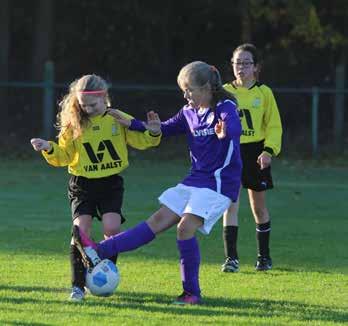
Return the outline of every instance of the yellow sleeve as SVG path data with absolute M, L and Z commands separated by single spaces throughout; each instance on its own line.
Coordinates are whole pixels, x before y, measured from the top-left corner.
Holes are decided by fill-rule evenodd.
M 271 154 L 275 156 L 279 154 L 281 149 L 282 127 L 281 121 L 277 104 L 272 91 L 268 87 L 267 96 L 267 107 L 265 111 L 264 121 L 265 129 L 265 136 L 264 149 Z
M 70 164 L 73 160 L 75 156 L 75 152 L 76 152 L 74 143 L 72 140 L 71 135 L 66 134 L 59 137 L 58 144 L 52 141 L 49 143 L 53 146 L 50 152 L 42 151 L 43 156 L 50 165 L 58 167 L 66 166 Z
M 157 136 L 152 136 L 147 129 L 145 132 L 133 131 L 126 129 L 126 140 L 127 144 L 134 148 L 141 150 L 142 150 L 146 149 L 150 147 L 154 147 L 159 145 L 161 140 L 161 134 Z

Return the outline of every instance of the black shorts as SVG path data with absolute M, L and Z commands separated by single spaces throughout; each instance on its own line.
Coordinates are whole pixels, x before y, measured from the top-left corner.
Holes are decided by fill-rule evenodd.
M 72 175 L 70 178 L 68 188 L 68 196 L 70 203 L 73 220 L 81 215 L 90 215 L 93 217 L 97 217 L 100 221 L 103 214 L 108 213 L 117 213 L 121 215 L 122 223 L 126 220 L 122 217 L 121 208 L 122 206 L 124 189 L 123 184 L 123 178 L 119 174 L 101 178 L 91 179 L 85 177 Z
M 241 156 L 243 164 L 242 175 L 242 184 L 244 188 L 250 189 L 258 192 L 267 190 L 273 188 L 273 183 L 271 173 L 271 167 L 261 170 L 260 166 L 257 162 L 257 158 L 262 152 L 264 148 L 264 142 L 262 141 L 260 142 L 246 143 L 240 145 L 241 151 Z

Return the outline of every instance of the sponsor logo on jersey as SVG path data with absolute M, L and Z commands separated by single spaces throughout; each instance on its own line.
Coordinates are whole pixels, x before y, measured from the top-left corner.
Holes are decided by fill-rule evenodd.
M 253 136 L 255 135 L 255 131 L 253 130 L 242 130 L 242 136 Z
M 102 170 L 119 167 L 123 164 L 115 148 L 110 140 L 102 140 L 99 144 L 96 152 L 95 153 L 90 143 L 82 143 L 92 164 L 84 166 L 84 169 L 86 172 Z M 104 155 L 107 150 L 110 156 L 113 161 L 109 162 L 103 162 Z
M 118 131 L 116 125 L 112 125 L 112 135 L 114 136 L 118 134 Z
M 261 105 L 261 99 L 259 98 L 254 98 L 253 102 L 252 103 L 252 107 L 255 108 L 259 108 Z
M 206 129 L 194 130 L 193 129 L 192 134 L 194 137 L 198 137 L 214 135 L 215 133 L 214 128 L 204 128 Z

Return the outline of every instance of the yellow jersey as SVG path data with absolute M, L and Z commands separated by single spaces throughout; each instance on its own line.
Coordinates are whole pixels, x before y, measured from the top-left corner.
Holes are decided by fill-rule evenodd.
M 127 128 L 121 125 L 111 116 L 106 114 L 91 117 L 88 125 L 83 131 L 81 136 L 74 140 L 72 138 L 72 132 L 68 130 L 59 138 L 58 143 L 51 141 L 52 149 L 50 152 L 42 151 L 42 154 L 48 163 L 57 167 L 68 166 L 68 173 L 78 176 L 83 176 L 89 178 L 99 178 L 108 176 L 119 173 L 129 166 L 128 156 L 128 150 L 127 145 L 140 150 L 159 145 L 162 136 L 151 136 L 148 131 L 143 132 L 131 131 Z M 133 117 L 123 112 L 120 112 L 130 121 Z
M 263 84 L 257 82 L 249 88 L 241 87 L 237 87 L 231 83 L 224 84 L 224 88 L 235 96 L 238 102 L 238 108 L 240 113 L 242 126 L 242 134 L 240 140 L 241 144 L 254 142 L 258 142 L 264 140 L 264 150 L 273 155 L 278 155 L 281 149 L 282 125 L 277 104 L 272 91 L 270 88 Z

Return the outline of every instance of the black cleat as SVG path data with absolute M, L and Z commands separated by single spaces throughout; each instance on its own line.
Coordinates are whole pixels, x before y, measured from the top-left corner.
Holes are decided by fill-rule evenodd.
M 238 259 L 232 259 L 228 257 L 224 263 L 221 267 L 221 271 L 224 272 L 238 272 L 239 270 L 239 263 Z
M 84 265 L 87 270 L 91 270 L 101 261 L 96 252 L 92 247 L 84 247 L 82 243 L 79 228 L 77 225 L 73 225 L 72 229 L 72 233 L 73 243 L 79 251 L 82 257 L 82 261 Z
M 258 271 L 266 271 L 272 269 L 272 259 L 269 257 L 265 257 L 259 256 L 255 265 L 255 269 Z

